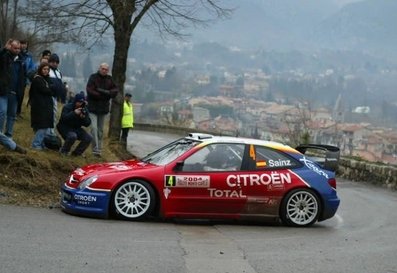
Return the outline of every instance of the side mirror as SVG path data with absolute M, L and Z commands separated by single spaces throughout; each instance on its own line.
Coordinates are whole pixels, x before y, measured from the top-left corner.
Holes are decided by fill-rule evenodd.
M 178 161 L 173 169 L 173 171 L 178 172 L 183 170 L 184 162 L 182 161 Z

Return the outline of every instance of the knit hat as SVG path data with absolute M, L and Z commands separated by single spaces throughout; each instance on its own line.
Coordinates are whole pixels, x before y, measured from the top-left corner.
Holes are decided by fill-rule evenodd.
M 74 98 L 74 103 L 79 102 L 84 102 L 86 101 L 85 96 L 83 92 L 79 92 L 81 93 L 76 94 Z

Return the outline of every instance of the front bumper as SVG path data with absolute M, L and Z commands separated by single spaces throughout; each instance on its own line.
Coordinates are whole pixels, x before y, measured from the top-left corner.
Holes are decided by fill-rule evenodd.
M 93 217 L 108 218 L 109 210 L 109 206 L 111 195 L 110 191 L 95 191 L 88 189 L 83 189 L 83 190 L 71 188 L 64 184 L 61 188 L 61 199 L 60 204 L 63 210 L 68 213 L 72 214 L 89 216 Z

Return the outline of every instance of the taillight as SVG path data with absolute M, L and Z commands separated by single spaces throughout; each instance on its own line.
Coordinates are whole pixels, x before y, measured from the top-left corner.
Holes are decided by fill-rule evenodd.
M 328 178 L 328 183 L 332 188 L 336 189 L 336 179 L 334 178 L 330 178 L 329 180 Z

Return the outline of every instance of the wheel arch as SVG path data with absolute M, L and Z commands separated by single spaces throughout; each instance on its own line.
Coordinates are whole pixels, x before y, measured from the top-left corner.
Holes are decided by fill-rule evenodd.
M 112 204 L 111 200 L 113 200 L 116 190 L 123 184 L 133 180 L 142 181 L 143 181 L 149 184 L 152 188 L 154 192 L 155 196 L 155 206 L 154 208 L 151 216 L 158 216 L 160 211 L 160 206 L 161 208 L 160 201 L 161 203 L 160 195 L 157 188 L 155 187 L 154 183 L 149 180 L 145 178 L 139 177 L 128 177 L 121 180 L 113 186 L 111 190 L 111 194 L 109 200 L 108 211 L 108 215 L 112 215 Z
M 282 204 L 283 204 L 285 199 L 289 194 L 291 192 L 295 190 L 303 189 L 312 191 L 316 196 L 318 199 L 320 203 L 320 210 L 318 220 L 319 222 L 322 217 L 324 212 L 324 200 L 321 194 L 316 189 L 311 187 L 298 186 L 290 189 L 286 192 L 284 194 L 280 201 L 278 209 L 278 216 L 281 220 L 281 216 Z

